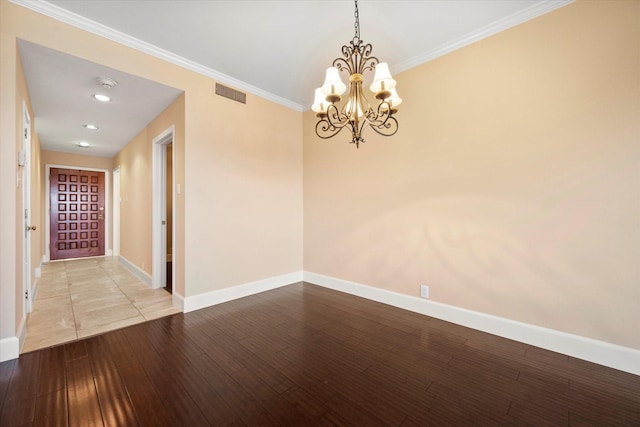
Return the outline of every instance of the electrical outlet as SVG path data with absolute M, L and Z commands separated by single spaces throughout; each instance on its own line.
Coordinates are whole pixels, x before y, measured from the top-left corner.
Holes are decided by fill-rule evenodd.
M 421 285 L 420 290 L 420 296 L 423 298 L 429 298 L 429 286 L 425 285 Z

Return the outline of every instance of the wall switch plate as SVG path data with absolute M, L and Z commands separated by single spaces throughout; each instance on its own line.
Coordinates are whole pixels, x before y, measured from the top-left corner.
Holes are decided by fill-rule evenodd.
M 429 298 L 429 286 L 425 285 L 421 285 L 420 290 L 420 296 L 423 298 Z

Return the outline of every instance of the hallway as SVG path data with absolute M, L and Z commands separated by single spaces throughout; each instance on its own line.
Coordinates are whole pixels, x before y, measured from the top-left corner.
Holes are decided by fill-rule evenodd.
M 78 260 L 53 262 L 42 266 L 42 276 L 39 280 L 32 311 L 27 318 L 27 336 L 21 353 L 23 353 L 83 338 L 180 312 L 172 303 L 172 296 L 163 289 L 152 289 L 123 265 L 114 257 L 101 257 Z

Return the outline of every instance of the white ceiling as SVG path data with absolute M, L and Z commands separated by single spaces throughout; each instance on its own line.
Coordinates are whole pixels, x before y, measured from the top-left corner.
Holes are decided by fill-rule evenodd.
M 202 73 L 242 90 L 248 91 L 302 111 L 308 109 L 312 101 L 314 88 L 322 84 L 324 71 L 341 52 L 341 46 L 349 42 L 354 36 L 354 3 L 350 0 L 104 0 L 81 1 L 73 0 L 38 1 L 12 0 L 16 3 Z M 373 54 L 390 65 L 392 73 L 399 72 L 567 4 L 570 0 L 412 0 L 359 0 L 361 39 L 374 45 Z M 106 73 L 88 66 L 84 61 L 21 42 L 21 49 L 38 127 L 41 121 L 54 121 L 40 137 L 44 148 L 51 149 L 58 142 L 72 140 L 72 135 L 60 129 L 73 123 L 40 113 L 56 111 L 72 116 L 94 112 L 106 124 L 103 112 L 72 102 L 86 96 L 88 71 Z M 112 76 L 126 85 L 115 89 L 120 91 L 120 108 L 127 109 L 132 128 L 142 129 L 148 122 L 132 124 L 144 118 L 132 116 L 144 108 L 140 105 L 129 108 L 127 103 L 147 97 L 157 97 L 155 106 L 176 97 L 177 92 L 160 85 L 112 70 Z M 66 102 L 57 109 L 54 104 L 63 102 L 59 94 L 50 97 L 51 85 L 39 79 L 45 79 L 52 68 L 66 71 L 57 80 Z M 124 124 L 121 116 L 102 131 L 105 136 Z M 108 140 L 117 145 L 120 136 Z M 75 76 L 76 66 L 84 74 Z M 130 87 L 137 82 L 141 85 L 136 89 Z M 73 87 L 82 81 L 85 87 Z M 120 149 L 114 145 L 113 155 Z
M 20 40 L 18 44 L 35 117 L 35 128 L 44 150 L 67 152 L 105 157 L 113 157 L 151 121 L 181 94 L 179 90 L 126 73 Z M 110 77 L 119 83 L 114 88 L 106 90 L 96 81 L 97 77 Z M 97 93 L 108 95 L 113 99 L 107 103 L 98 102 L 91 96 Z M 75 144 L 80 141 L 91 143 L 91 148 L 81 148 Z M 98 125 L 98 130 L 89 130 L 83 127 L 84 123 Z

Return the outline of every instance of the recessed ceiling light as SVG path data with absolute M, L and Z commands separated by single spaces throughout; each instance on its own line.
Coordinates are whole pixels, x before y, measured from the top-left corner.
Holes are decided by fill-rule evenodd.
M 88 129 L 91 130 L 96 130 L 99 128 L 95 125 L 91 124 L 84 124 L 83 126 Z
M 83 148 L 87 148 L 91 146 L 91 144 L 85 141 L 81 141 L 76 143 L 77 146 Z
M 93 97 L 97 100 L 103 102 L 107 102 L 111 100 L 111 98 L 105 95 L 99 94 L 94 94 Z

